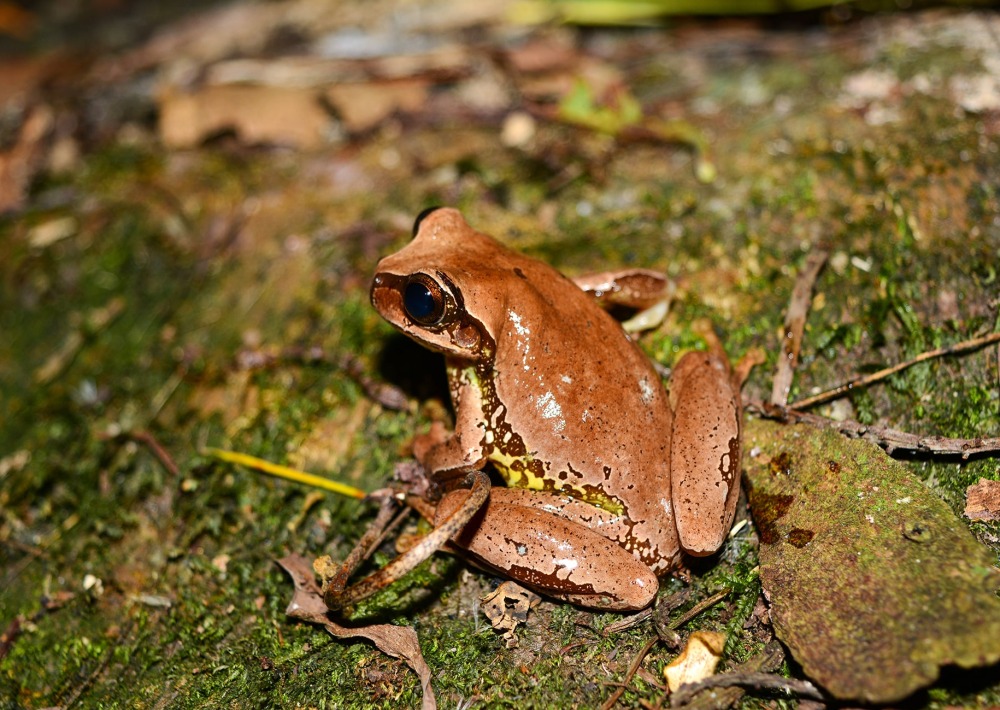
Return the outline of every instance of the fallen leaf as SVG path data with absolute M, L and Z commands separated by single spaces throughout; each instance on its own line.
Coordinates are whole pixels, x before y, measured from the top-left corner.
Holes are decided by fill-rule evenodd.
M 726 636 L 722 632 L 696 631 L 689 637 L 685 646 L 677 658 L 664 668 L 663 673 L 671 692 L 675 692 L 683 685 L 697 682 L 713 675 L 723 652 Z
M 976 540 L 953 512 L 908 469 L 868 441 L 847 439 L 831 431 L 750 419 L 745 434 L 746 450 L 758 452 L 745 461 L 752 516 L 760 537 L 760 576 L 776 633 L 808 675 L 838 699 L 879 703 L 896 702 L 937 679 L 940 666 L 955 664 L 968 669 L 1000 661 L 1000 600 L 994 594 L 1000 583 L 993 554 Z
M 212 135 L 232 129 L 246 144 L 278 144 L 303 149 L 318 148 L 326 142 L 331 120 L 314 90 L 309 89 L 240 85 L 205 86 L 189 93 L 168 88 L 159 98 L 159 131 L 164 144 L 170 148 L 191 148 Z
M 494 629 L 503 633 L 507 648 L 515 648 L 518 643 L 515 631 L 518 626 L 526 622 L 529 611 L 539 603 L 540 596 L 512 581 L 504 581 L 492 593 L 485 595 L 482 599 L 482 609 Z
M 27 40 L 37 28 L 39 23 L 36 15 L 12 2 L 0 2 L 0 35 L 8 35 L 21 40 Z
M 336 109 L 348 131 L 359 132 L 372 128 L 393 114 L 399 112 L 414 112 L 422 108 L 426 101 L 431 83 L 426 79 L 413 78 L 392 81 L 357 83 L 343 83 L 330 86 L 326 91 L 327 98 Z
M 115 56 L 97 65 L 95 73 L 106 78 L 116 78 L 157 65 L 182 59 L 201 64 L 232 55 L 251 55 L 260 51 L 276 30 L 293 23 L 288 21 L 293 15 L 289 10 L 290 2 L 256 3 L 234 2 L 186 16 L 176 22 L 167 24 L 145 44 L 119 57 Z
M 338 638 L 349 638 L 360 637 L 372 641 L 383 653 L 401 659 L 415 671 L 420 679 L 423 692 L 422 710 L 436 710 L 436 697 L 430 684 L 431 672 L 421 654 L 416 633 L 412 628 L 385 624 L 379 624 L 362 627 L 343 627 L 330 618 L 314 575 L 312 561 L 300 555 L 290 555 L 276 561 L 292 578 L 295 589 L 292 599 L 285 611 L 288 616 L 324 626 L 329 633 Z
M 1000 482 L 984 478 L 980 478 L 978 482 L 969 486 L 966 491 L 966 506 L 964 514 L 968 519 L 991 521 L 1000 520 Z
M 26 115 L 15 144 L 7 150 L 0 152 L 0 213 L 19 209 L 23 206 L 27 190 L 34 176 L 43 163 L 45 141 L 52 128 L 54 120 L 53 111 L 47 106 L 41 105 L 33 108 Z
M 67 216 L 51 219 L 43 222 L 32 228 L 28 234 L 28 244 L 35 249 L 44 249 L 73 235 L 77 229 L 77 222 L 75 218 Z

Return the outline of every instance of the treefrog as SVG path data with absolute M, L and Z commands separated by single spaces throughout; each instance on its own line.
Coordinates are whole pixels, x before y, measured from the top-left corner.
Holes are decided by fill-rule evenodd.
M 435 208 L 417 217 L 412 242 L 379 262 L 371 290 L 371 303 L 388 322 L 421 345 L 444 353 L 456 426 L 450 437 L 435 433 L 417 441 L 417 456 L 443 489 L 458 477 L 491 464 L 507 485 L 493 488 L 485 505 L 452 541 L 481 564 L 543 594 L 583 606 L 613 610 L 641 609 L 651 603 L 658 589 L 658 576 L 679 566 L 682 552 L 700 557 L 715 552 L 726 537 L 735 512 L 740 482 L 740 386 L 721 350 L 689 353 L 677 363 L 666 391 L 650 361 L 598 302 L 602 300 L 644 302 L 651 287 L 665 283 L 652 272 L 633 270 L 572 281 L 547 264 L 515 252 L 469 226 L 457 209 Z M 445 519 L 463 500 L 464 491 L 451 491 L 436 504 L 436 518 Z

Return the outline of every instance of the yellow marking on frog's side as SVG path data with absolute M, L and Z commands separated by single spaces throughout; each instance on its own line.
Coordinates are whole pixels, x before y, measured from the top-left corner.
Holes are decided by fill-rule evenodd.
M 494 466 L 509 487 L 540 491 L 545 490 L 556 491 L 617 515 L 624 515 L 625 507 L 622 502 L 595 489 L 587 489 L 567 484 L 557 485 L 551 476 L 539 476 L 531 467 L 532 458 L 528 455 L 514 456 L 494 448 L 486 457 Z

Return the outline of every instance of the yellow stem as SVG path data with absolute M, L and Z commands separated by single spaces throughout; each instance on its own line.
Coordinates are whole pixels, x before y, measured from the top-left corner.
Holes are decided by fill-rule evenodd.
M 361 499 L 366 497 L 366 493 L 358 488 L 289 467 L 280 465 L 246 454 L 213 448 L 208 448 L 203 451 L 209 455 L 226 462 L 240 465 L 270 474 L 280 478 L 327 490 L 350 497 Z

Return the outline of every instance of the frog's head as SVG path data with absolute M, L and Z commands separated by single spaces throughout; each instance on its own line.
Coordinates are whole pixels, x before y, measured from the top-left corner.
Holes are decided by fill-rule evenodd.
M 507 294 L 504 285 L 510 252 L 491 238 L 472 229 L 457 210 L 449 208 L 433 208 L 423 211 L 415 221 L 413 240 L 399 251 L 380 260 L 371 287 L 371 303 L 389 323 L 411 338 L 431 349 L 473 360 L 487 359 L 494 354 L 498 319 L 503 317 Z

